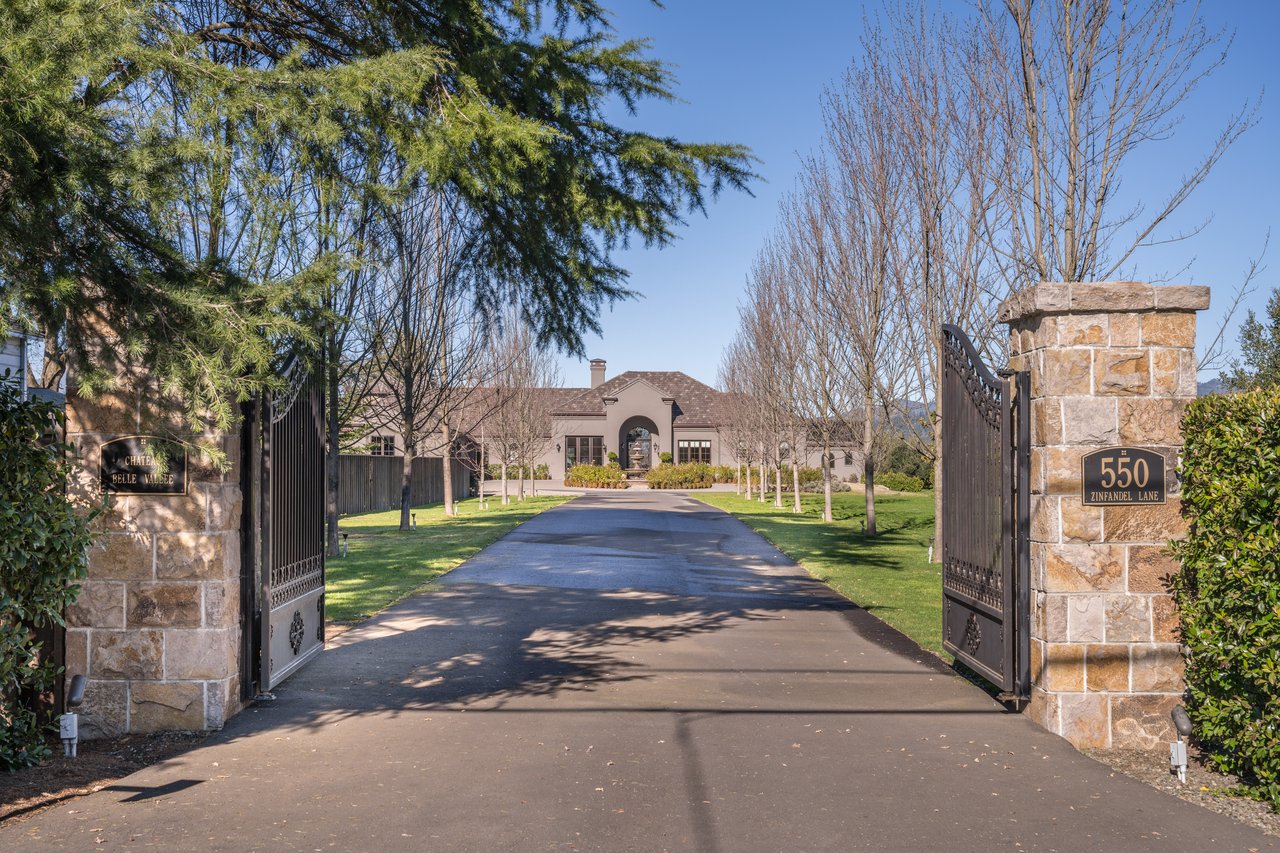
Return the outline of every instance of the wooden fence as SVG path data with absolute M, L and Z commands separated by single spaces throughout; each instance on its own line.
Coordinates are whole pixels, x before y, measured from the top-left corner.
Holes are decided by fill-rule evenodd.
M 339 513 L 347 514 L 400 508 L 403 458 L 399 457 L 360 455 L 341 455 L 339 459 L 339 481 L 338 504 Z M 414 506 L 443 502 L 443 460 L 439 458 L 415 458 L 412 463 L 411 502 Z M 472 472 L 459 460 L 451 460 L 454 500 L 460 500 L 470 496 Z

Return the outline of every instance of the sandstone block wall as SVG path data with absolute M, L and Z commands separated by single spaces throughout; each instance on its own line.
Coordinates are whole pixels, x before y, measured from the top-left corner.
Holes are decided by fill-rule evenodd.
M 225 472 L 189 451 L 186 496 L 114 495 L 109 509 L 98 519 L 100 534 L 89 555 L 88 576 L 77 602 L 67 611 L 67 675 L 85 674 L 88 681 L 80 725 L 82 737 L 93 738 L 162 730 L 202 730 L 219 728 L 240 705 L 239 666 L 240 640 L 240 504 L 238 437 L 201 437 L 227 452 L 231 467 Z M 78 455 L 76 490 L 85 496 L 99 497 L 100 444 L 115 438 L 152 432 L 142 419 L 143 395 L 137 392 L 112 393 L 90 401 L 71 391 L 67 400 L 67 434 Z
M 1196 397 L 1195 312 L 1208 307 L 1208 288 L 1114 282 L 1037 285 L 1005 302 L 999 318 L 1010 325 L 1010 367 L 1031 373 L 1031 662 L 1033 689 L 1030 713 L 1037 722 L 1082 747 L 1152 747 L 1174 736 L 1168 712 L 1181 701 L 1183 662 L 1177 635 L 1177 615 L 1166 581 L 1178 568 L 1165 546 L 1184 534 L 1175 471 L 1182 440 L 1179 424 L 1186 405 Z M 1082 457 L 1093 450 L 1120 445 L 1146 447 L 1166 457 L 1168 499 L 1164 505 L 1095 507 L 1082 504 Z

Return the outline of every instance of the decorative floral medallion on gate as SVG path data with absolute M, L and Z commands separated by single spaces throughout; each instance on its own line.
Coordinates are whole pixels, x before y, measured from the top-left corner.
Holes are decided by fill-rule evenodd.
M 304 636 L 304 622 L 299 610 L 295 610 L 290 627 L 289 634 L 289 641 L 292 651 L 296 656 L 300 652 Z
M 976 615 L 971 612 L 967 618 L 964 639 L 964 645 L 970 654 L 975 654 L 981 642 L 982 634 Z

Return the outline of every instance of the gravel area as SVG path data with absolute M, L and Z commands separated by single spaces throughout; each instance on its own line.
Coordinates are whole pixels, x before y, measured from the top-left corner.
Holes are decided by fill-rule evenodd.
M 1232 818 L 1274 836 L 1280 836 L 1280 816 L 1268 804 L 1230 793 L 1238 783 L 1238 778 L 1212 770 L 1196 747 L 1190 745 L 1187 783 L 1181 783 L 1175 774 L 1170 773 L 1168 748 L 1153 751 L 1130 749 L 1087 750 L 1085 754 L 1117 771 L 1167 793 Z

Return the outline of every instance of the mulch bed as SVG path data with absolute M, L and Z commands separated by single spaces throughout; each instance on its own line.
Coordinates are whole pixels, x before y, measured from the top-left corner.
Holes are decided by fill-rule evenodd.
M 181 754 L 199 746 L 208 734 L 163 732 L 149 735 L 133 735 L 112 739 L 80 742 L 76 758 L 63 756 L 60 741 L 55 746 L 56 754 L 40 766 L 9 773 L 0 772 L 0 826 L 19 822 L 65 801 L 92 793 L 138 770 Z
M 1086 750 L 1085 754 L 1117 771 L 1167 793 L 1254 827 L 1269 835 L 1280 836 L 1280 816 L 1268 804 L 1231 793 L 1240 781 L 1235 777 L 1217 772 L 1208 765 L 1203 754 L 1192 744 L 1188 749 L 1187 783 L 1181 783 L 1170 770 L 1168 749 L 1154 750 L 1120 749 Z

